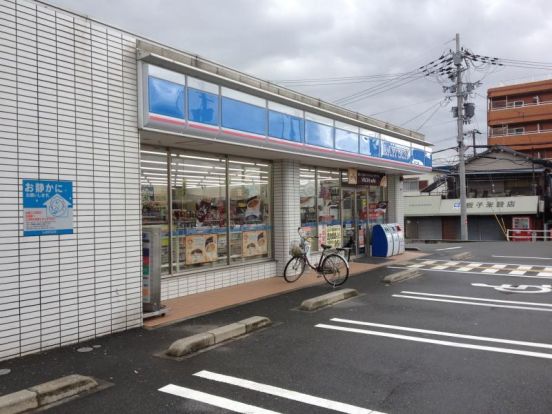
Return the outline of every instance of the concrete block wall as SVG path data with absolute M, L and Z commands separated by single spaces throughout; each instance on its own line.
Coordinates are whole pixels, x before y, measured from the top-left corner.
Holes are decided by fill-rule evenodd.
M 289 249 L 292 242 L 299 239 L 297 230 L 300 225 L 300 183 L 299 179 L 300 173 L 300 163 L 296 161 L 286 160 L 279 160 L 274 162 L 273 171 L 273 182 L 274 188 L 273 195 L 273 207 L 274 257 L 276 261 L 276 275 L 283 276 L 285 266 L 289 257 Z
M 29 1 L 0 0 L 0 208 L 0 360 L 48 349 L 135 327 L 141 326 L 141 251 L 139 165 L 139 140 L 137 126 L 136 55 L 135 39 L 87 20 Z M 21 186 L 22 179 L 72 180 L 74 206 L 73 235 L 24 237 Z

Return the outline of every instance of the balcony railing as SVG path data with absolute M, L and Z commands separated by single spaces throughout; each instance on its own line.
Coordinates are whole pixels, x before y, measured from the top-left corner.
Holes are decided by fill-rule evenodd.
M 503 100 L 499 101 L 491 101 L 491 106 L 490 110 L 492 111 L 509 110 L 507 109 L 526 107 L 533 107 L 543 105 L 548 105 L 552 104 L 552 101 L 546 101 L 532 102 L 528 103 L 520 100 L 508 101 Z
M 491 129 L 489 138 L 509 136 L 532 135 L 536 135 L 540 134 L 551 133 L 552 129 L 542 129 L 538 131 L 524 131 L 526 130 L 521 131 L 520 128 L 494 128 L 496 129 Z

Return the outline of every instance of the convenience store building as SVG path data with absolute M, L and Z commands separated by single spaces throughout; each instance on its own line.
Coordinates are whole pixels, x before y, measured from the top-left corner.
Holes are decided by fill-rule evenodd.
M 356 256 L 369 254 L 370 225 L 380 222 L 403 222 L 402 175 L 431 171 L 431 152 L 422 135 L 323 102 L 197 57 L 39 2 L 0 0 L 0 34 L 2 49 L 0 60 L 0 186 L 2 190 L 0 217 L 1 268 L 0 303 L 0 360 L 142 326 L 142 231 L 155 227 L 161 230 L 162 299 L 168 299 L 280 275 L 287 260 L 290 243 L 297 239 L 298 226 L 320 237 L 319 241 L 350 246 Z

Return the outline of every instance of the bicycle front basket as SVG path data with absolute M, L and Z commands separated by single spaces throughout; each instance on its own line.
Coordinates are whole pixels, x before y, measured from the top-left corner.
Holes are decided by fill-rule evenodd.
M 296 257 L 300 257 L 304 254 L 304 250 L 303 250 L 298 242 L 293 242 L 290 248 L 290 250 L 289 252 L 291 256 Z

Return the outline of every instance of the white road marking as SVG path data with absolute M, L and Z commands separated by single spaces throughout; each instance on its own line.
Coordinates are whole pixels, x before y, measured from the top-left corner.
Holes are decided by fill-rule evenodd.
M 530 294 L 541 293 L 548 293 L 552 292 L 552 285 L 519 285 L 513 286 L 509 284 L 495 285 L 490 285 L 482 283 L 473 283 L 470 285 L 477 287 L 489 287 L 499 291 L 513 293 L 526 293 Z
M 444 264 L 445 265 L 450 266 L 454 266 L 459 264 L 461 262 L 455 261 L 450 261 Z
M 477 306 L 498 307 L 502 308 L 519 309 L 528 310 L 543 311 L 552 312 L 552 309 L 538 308 L 531 307 L 517 306 L 502 305 L 494 303 L 484 303 L 464 301 L 456 300 L 442 299 L 426 297 L 415 296 L 403 295 L 394 294 L 393 297 L 414 299 L 419 300 L 452 303 L 463 304 Z
M 492 257 L 499 258 L 515 258 L 528 259 L 547 260 L 552 260 L 552 257 L 537 257 L 519 256 L 506 256 L 496 255 L 492 255 Z
M 446 248 L 436 249 L 436 251 L 442 251 L 449 250 L 458 249 L 462 248 L 462 246 L 459 246 L 455 247 L 450 247 Z
M 462 267 L 455 270 L 458 270 L 456 271 L 462 272 L 466 272 L 474 269 L 471 267 Z
M 331 321 L 345 323 L 391 329 L 403 331 L 414 332 L 442 336 L 447 336 L 457 338 L 470 339 L 480 341 L 501 343 L 548 349 L 552 349 L 552 344 L 530 342 L 505 339 L 470 335 L 423 329 L 392 325 L 359 321 L 337 318 L 332 318 Z
M 513 270 L 508 273 L 511 275 L 525 275 L 526 271 L 522 270 Z
M 548 276 L 548 277 L 552 276 L 552 272 L 540 272 L 536 275 L 541 276 Z
M 408 265 L 409 268 L 417 268 L 422 267 L 425 265 L 423 264 L 414 264 L 412 265 Z
M 196 400 L 210 405 L 222 408 L 235 412 L 241 413 L 264 414 L 280 414 L 277 412 L 242 403 L 236 401 L 210 394 L 183 387 L 172 384 L 169 384 L 159 389 L 159 391 L 185 398 Z
M 515 301 L 504 300 L 483 298 L 475 297 L 459 296 L 451 295 L 440 294 L 420 292 L 408 291 L 401 291 L 401 294 L 419 295 L 423 296 L 440 297 L 456 299 L 463 299 L 479 301 L 486 302 L 493 302 L 513 304 L 530 305 L 540 306 L 545 307 L 552 307 L 552 304 L 537 302 Z
M 355 414 L 384 414 L 379 412 L 356 406 L 309 395 L 265 384 L 225 375 L 219 374 L 204 370 L 194 374 L 194 376 L 225 383 L 260 392 L 320 407 L 325 408 L 344 413 Z
M 502 353 L 535 357 L 547 359 L 552 359 L 552 354 L 546 353 L 527 351 L 515 349 L 504 348 L 489 346 L 475 345 L 466 343 L 438 340 L 406 335 L 396 334 L 384 332 L 352 328 L 323 324 L 317 324 L 315 327 L 334 330 L 358 333 L 369 335 L 379 336 L 413 341 L 418 342 L 428 343 L 452 347 L 472 349 L 488 351 Z
M 466 265 L 466 267 L 473 268 L 478 267 L 483 264 L 481 263 L 477 263 L 471 262 Z
M 431 268 L 427 268 L 421 270 L 426 271 L 434 271 L 446 273 L 458 273 L 466 275 L 485 275 L 489 276 L 490 274 L 476 271 L 462 271 L 459 269 L 455 269 L 435 270 Z M 523 275 L 501 274 L 493 274 L 493 276 L 504 277 L 515 277 L 530 278 L 547 279 L 551 279 L 552 277 L 542 276 Z M 407 267 L 401 266 L 387 266 L 387 268 L 392 269 L 407 269 Z
M 501 269 L 505 268 L 507 266 L 504 264 L 494 264 L 492 267 L 492 268 Z
M 450 266 L 439 265 L 437 266 L 433 266 L 432 269 L 437 270 L 443 270 L 448 268 Z
M 424 260 L 423 263 L 427 265 L 436 263 L 436 260 Z M 422 260 L 424 259 L 419 259 Z
M 520 265 L 519 267 L 518 265 L 518 270 L 531 270 L 533 266 L 531 265 Z
M 487 268 L 489 269 L 485 269 L 484 268 L 483 273 L 489 273 L 493 274 L 499 271 L 499 269 L 493 268 L 495 269 L 491 268 Z
M 490 262 L 468 262 L 470 263 L 465 266 L 480 266 L 486 264 L 490 264 Z M 527 266 L 526 264 L 518 263 L 500 263 L 502 264 L 506 266 L 506 265 L 517 266 Z M 437 262 L 447 262 L 450 260 L 442 259 L 434 259 L 433 261 L 432 259 L 430 264 L 434 264 Z M 550 267 L 543 269 L 546 271 L 552 271 L 552 267 Z M 421 258 L 417 258 L 415 260 L 419 261 L 423 261 L 425 260 Z

